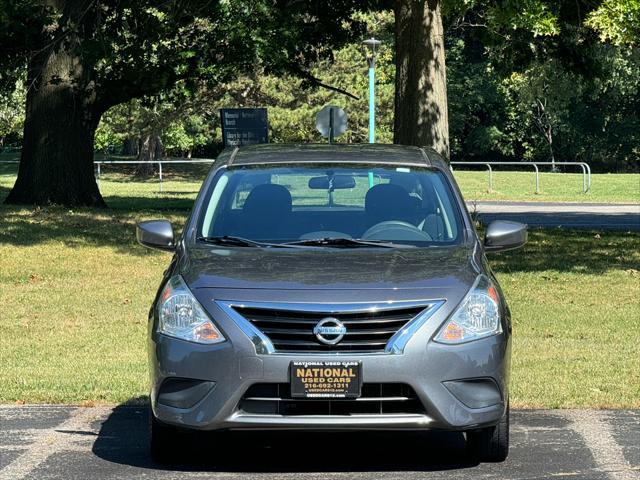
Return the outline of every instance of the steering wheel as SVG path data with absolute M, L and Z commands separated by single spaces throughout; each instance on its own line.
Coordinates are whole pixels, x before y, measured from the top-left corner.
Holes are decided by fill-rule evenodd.
M 433 241 L 432 237 L 426 232 L 408 222 L 396 220 L 384 221 L 374 225 L 364 232 L 361 238 L 365 240 L 410 241 Z

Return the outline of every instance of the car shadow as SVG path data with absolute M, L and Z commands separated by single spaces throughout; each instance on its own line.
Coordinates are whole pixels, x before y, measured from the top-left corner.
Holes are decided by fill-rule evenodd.
M 151 459 L 148 447 L 148 407 L 120 405 L 101 423 L 92 451 L 98 457 L 106 461 L 137 468 L 176 471 L 249 472 L 300 472 L 308 473 L 398 471 L 439 471 L 468 468 L 478 465 L 466 460 L 463 434 L 455 432 L 286 432 L 232 432 L 214 433 L 198 432 L 180 439 L 181 454 L 171 462 L 159 464 Z

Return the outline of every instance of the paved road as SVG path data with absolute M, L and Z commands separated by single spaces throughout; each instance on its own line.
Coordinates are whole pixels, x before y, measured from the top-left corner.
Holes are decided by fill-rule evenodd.
M 166 466 L 151 463 L 147 451 L 146 409 L 141 407 L 107 407 L 81 408 L 61 406 L 0 406 L 0 480 L 44 479 L 190 479 L 194 478 L 235 479 L 382 479 L 547 479 L 640 480 L 640 411 L 599 411 L 577 410 L 555 411 L 513 411 L 511 455 L 504 464 L 469 464 L 464 462 L 462 436 L 454 433 L 404 434 L 378 433 L 354 434 L 273 434 L 239 433 L 223 437 L 197 436 L 189 445 L 194 452 L 181 464 Z
M 589 229 L 610 230 L 640 231 L 640 204 L 572 203 L 538 202 L 517 202 L 484 201 L 474 203 L 468 201 L 468 208 L 470 212 L 477 211 L 480 220 L 485 224 L 497 219 L 518 221 L 533 226 Z

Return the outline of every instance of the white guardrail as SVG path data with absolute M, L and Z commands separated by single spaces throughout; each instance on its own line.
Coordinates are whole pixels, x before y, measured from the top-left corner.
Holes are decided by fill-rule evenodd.
M 531 166 L 534 168 L 536 185 L 535 190 L 536 195 L 540 193 L 540 174 L 538 166 L 541 165 L 554 167 L 559 165 L 566 166 L 578 166 L 582 168 L 583 182 L 583 193 L 589 192 L 591 187 L 591 170 L 588 164 L 583 162 L 450 162 L 450 168 L 453 173 L 453 165 L 478 165 L 487 167 L 489 174 L 489 191 L 493 191 L 493 171 L 492 166 L 500 166 L 504 165 L 511 166 Z
M 450 168 L 453 172 L 453 165 L 462 166 L 467 165 L 486 166 L 489 174 L 489 191 L 493 191 L 493 166 L 529 166 L 533 167 L 535 174 L 535 194 L 540 193 L 540 174 L 538 166 L 578 166 L 582 169 L 583 181 L 583 193 L 589 192 L 591 187 L 591 170 L 588 164 L 583 162 L 450 162 Z M 163 175 L 162 164 L 192 164 L 213 163 L 216 159 L 197 158 L 199 159 L 154 160 L 150 162 L 144 161 L 108 161 L 104 160 L 94 161 L 94 165 L 96 165 L 96 179 L 99 187 L 101 176 L 101 165 L 117 164 L 143 164 L 150 163 L 158 165 L 158 170 L 160 186 L 160 192 L 163 192 Z M 7 160 L 0 163 L 19 163 L 19 160 Z
M 160 192 L 163 192 L 163 175 L 162 164 L 196 164 L 211 163 L 215 162 L 215 159 L 198 158 L 198 159 L 161 160 L 147 161 L 111 161 L 101 160 L 93 162 L 96 167 L 95 175 L 98 186 L 100 186 L 101 174 L 101 165 L 110 164 L 120 165 L 131 164 L 157 164 L 158 168 L 160 187 Z M 0 164 L 18 164 L 21 162 L 17 160 L 1 160 Z
M 96 179 L 99 187 L 100 187 L 101 169 L 101 165 L 108 164 L 158 164 L 158 170 L 160 186 L 160 192 L 163 192 L 163 175 L 162 164 L 196 164 L 211 163 L 215 162 L 215 159 L 210 159 L 198 158 L 200 159 L 168 160 L 140 161 L 94 161 L 94 165 L 97 165 L 96 174 Z

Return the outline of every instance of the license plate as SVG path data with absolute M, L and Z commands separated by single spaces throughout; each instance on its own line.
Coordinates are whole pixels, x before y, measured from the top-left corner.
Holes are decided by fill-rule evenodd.
M 295 398 L 355 398 L 361 395 L 362 363 L 354 361 L 350 362 L 342 361 L 292 361 L 290 365 L 290 373 L 291 395 Z

